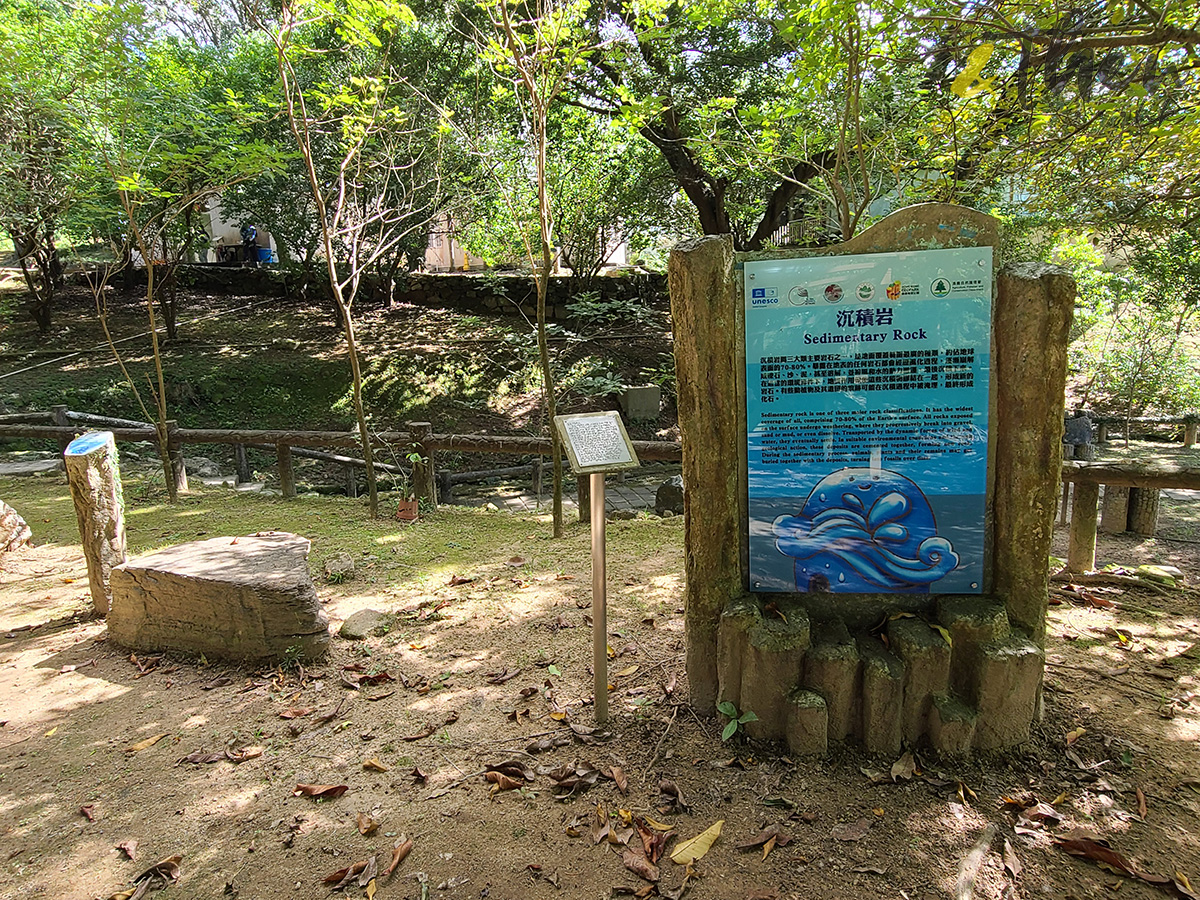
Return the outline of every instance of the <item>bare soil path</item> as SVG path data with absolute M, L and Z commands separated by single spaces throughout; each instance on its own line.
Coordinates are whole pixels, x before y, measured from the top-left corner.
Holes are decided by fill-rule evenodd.
M 344 893 L 385 898 L 598 898 L 652 887 L 622 864 L 627 850 L 642 843 L 624 822 L 633 814 L 677 831 L 668 851 L 722 819 L 722 835 L 697 865 L 683 895 L 694 898 L 908 898 L 952 897 L 969 851 L 990 824 L 998 831 L 973 873 L 975 898 L 1152 898 L 1186 891 L 1116 874 L 1055 847 L 1051 835 L 1088 831 L 1153 875 L 1200 879 L 1200 706 L 1200 593 L 1092 588 L 1098 603 L 1060 593 L 1051 610 L 1045 716 L 1030 744 L 1014 753 L 965 761 L 873 759 L 850 747 L 825 760 L 791 760 L 778 748 L 719 741 L 719 725 L 690 713 L 682 657 L 682 519 L 640 518 L 609 524 L 613 721 L 610 733 L 591 733 L 588 532 L 577 525 L 562 542 L 550 541 L 542 518 L 479 510 L 448 510 L 411 528 L 364 522 L 359 504 L 327 498 L 293 502 L 210 491 L 170 508 L 152 491 L 127 490 L 132 549 L 270 527 L 312 536 L 314 573 L 327 555 L 345 550 L 360 562 L 354 579 L 318 586 L 334 624 L 366 606 L 393 614 L 386 632 L 356 642 L 335 638 L 329 657 L 315 664 L 252 671 L 171 656 L 135 656 L 106 642 L 104 623 L 87 617 L 86 582 L 62 477 L 0 480 L 0 494 L 28 518 L 40 545 L 0 560 L 0 897 L 111 898 L 160 859 L 182 856 L 168 898 L 329 897 L 328 875 L 377 854 L 382 868 L 402 838 L 414 843 L 393 874 Z M 1173 562 L 1194 578 L 1200 574 L 1195 544 L 1104 539 L 1102 560 Z M 484 766 L 508 761 L 527 767 L 532 778 L 504 791 L 483 778 Z M 676 897 L 686 871 L 663 856 L 658 892 Z M 347 786 L 335 800 L 293 795 L 298 784 Z M 779 835 L 769 847 L 737 848 L 775 826 Z M 579 783 L 558 786 L 567 764 Z M 663 781 L 675 786 L 681 802 L 662 793 Z M 596 840 L 598 810 L 609 831 Z

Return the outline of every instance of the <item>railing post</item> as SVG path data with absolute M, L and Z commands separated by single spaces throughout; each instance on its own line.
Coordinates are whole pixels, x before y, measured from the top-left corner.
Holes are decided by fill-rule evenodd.
M 358 497 L 358 488 L 356 471 L 354 466 L 347 464 L 344 468 L 346 483 L 346 491 L 347 497 L 353 499 Z
M 296 498 L 296 490 L 290 445 L 280 443 L 276 445 L 277 458 L 282 494 L 285 499 Z
M 1101 421 L 1097 426 L 1097 432 L 1096 443 L 1099 444 L 1107 443 L 1108 439 L 1108 430 L 1109 426 L 1107 422 Z
M 240 443 L 234 445 L 235 467 L 236 471 L 237 483 L 249 483 L 252 479 L 252 473 L 248 461 L 247 453 L 245 445 Z
M 1185 422 L 1184 427 L 1184 435 L 1183 444 L 1185 449 L 1190 449 L 1197 441 L 1197 437 L 1198 423 L 1194 422 Z
M 437 507 L 437 498 L 435 468 L 432 449 L 428 445 L 427 441 L 432 429 L 431 423 L 411 421 L 407 423 L 414 450 L 420 455 L 421 461 L 413 463 L 413 480 L 414 496 L 419 500 L 426 500 L 435 511 Z
M 57 427 L 69 427 L 70 423 L 67 414 L 69 408 L 65 405 L 56 405 L 51 407 L 51 411 L 53 416 L 53 424 Z M 59 453 L 60 456 L 64 454 L 67 447 L 71 442 L 71 437 L 63 436 L 58 439 Z
M 1067 570 L 1074 573 L 1085 573 L 1094 570 L 1095 564 L 1099 483 L 1078 481 L 1074 485 L 1074 498 L 1069 535 Z
M 183 445 L 179 435 L 179 428 L 176 420 L 168 420 L 166 424 L 167 430 L 167 443 L 168 455 L 176 492 L 183 493 L 188 492 L 188 481 L 183 452 Z
M 532 489 L 535 496 L 540 501 L 542 490 L 543 466 L 543 457 L 539 455 L 534 460 L 532 464 Z

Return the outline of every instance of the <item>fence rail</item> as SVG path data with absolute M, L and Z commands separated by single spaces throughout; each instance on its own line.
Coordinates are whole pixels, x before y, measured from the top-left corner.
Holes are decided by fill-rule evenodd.
M 242 429 L 185 429 L 168 420 L 165 439 L 177 488 L 187 489 L 187 476 L 182 450 L 185 445 L 216 444 L 233 445 L 238 479 L 243 482 L 251 480 L 246 449 L 275 450 L 282 495 L 287 498 L 297 496 L 292 456 L 320 459 L 347 467 L 349 492 L 353 494 L 353 469 L 365 467 L 364 459 L 312 449 L 351 448 L 361 446 L 358 432 Z M 415 497 L 436 504 L 438 483 L 447 497 L 451 484 L 491 473 L 478 472 L 440 475 L 436 470 L 436 452 L 484 453 L 538 456 L 532 464 L 495 471 L 507 474 L 530 471 L 535 489 L 540 492 L 541 458 L 551 455 L 550 438 L 520 435 L 491 435 L 434 433 L 429 422 L 409 422 L 407 431 L 383 431 L 372 435 L 373 449 L 399 445 L 416 452 L 423 460 L 411 469 L 375 461 L 375 469 L 412 479 Z M 0 440 L 12 438 L 54 440 L 63 448 L 81 431 L 70 422 L 106 427 L 119 442 L 160 442 L 159 428 L 147 423 L 71 411 L 60 405 L 50 411 L 0 415 Z M 683 459 L 680 442 L 636 441 L 632 442 L 640 459 L 677 462 Z M 49 420 L 53 425 L 29 424 Z

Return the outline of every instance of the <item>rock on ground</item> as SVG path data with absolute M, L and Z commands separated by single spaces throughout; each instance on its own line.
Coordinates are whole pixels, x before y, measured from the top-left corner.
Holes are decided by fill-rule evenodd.
M 32 532 L 23 518 L 11 507 L 0 500 L 0 552 L 16 550 L 24 547 L 32 537 Z
M 338 552 L 326 559 L 323 569 L 326 580 L 338 582 L 346 580 L 353 576 L 355 569 L 355 563 L 353 558 L 348 552 Z
M 182 544 L 139 557 L 113 569 L 111 578 L 112 602 L 107 619 L 109 635 L 115 643 L 140 650 L 173 650 L 238 661 L 320 657 L 330 642 L 327 617 L 322 610 L 306 563 L 311 542 L 291 533 L 264 533 L 240 538 L 222 537 Z
M 387 627 L 390 623 L 390 616 L 386 613 L 373 609 L 363 609 L 349 616 L 342 625 L 338 633 L 343 638 L 351 640 L 363 640 Z

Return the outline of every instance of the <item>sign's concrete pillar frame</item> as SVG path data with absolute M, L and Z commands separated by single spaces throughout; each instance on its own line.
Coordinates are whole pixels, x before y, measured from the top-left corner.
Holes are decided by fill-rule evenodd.
M 948 753 L 1010 746 L 1025 740 L 1040 703 L 1048 590 L 1047 564 L 1059 478 L 1067 335 L 1073 307 L 1074 283 L 1063 270 L 1043 265 L 1000 265 L 999 222 L 975 210 L 929 203 L 895 213 L 846 244 L 819 249 L 738 255 L 728 237 L 707 237 L 681 244 L 672 254 L 669 271 L 676 352 L 685 493 L 687 667 L 692 705 L 707 714 L 725 699 L 760 716 L 748 731 L 762 738 L 787 739 L 794 752 L 823 752 L 829 740 L 855 739 L 881 753 L 923 740 Z M 896 582 L 888 583 L 872 568 L 856 592 L 852 578 L 828 591 L 824 579 L 797 576 L 801 591 L 778 579 L 768 595 L 762 578 L 752 579 L 747 434 L 758 478 L 763 472 L 761 405 L 747 423 L 746 309 L 751 299 L 745 272 L 820 270 L 820 265 L 868 266 L 881 260 L 856 254 L 896 254 L 900 263 L 975 264 L 971 253 L 915 255 L 913 251 L 991 248 L 991 332 L 957 328 L 956 335 L 981 335 L 991 366 L 973 374 L 988 392 L 956 407 L 977 435 L 972 455 L 979 461 L 960 511 L 949 500 L 926 511 L 964 549 L 962 518 L 979 524 L 970 570 L 947 564 L 950 540 L 928 533 L 920 555 L 955 573 L 939 590 L 940 570 L 912 576 L 901 553 Z M 779 351 L 790 340 L 821 340 L 800 318 L 793 337 L 770 336 L 771 356 L 756 342 L 752 366 L 783 360 L 789 372 L 771 374 L 770 386 L 842 382 L 856 384 L 864 422 L 872 422 L 866 391 L 916 387 L 896 375 L 894 355 L 856 340 L 837 354 L 819 347 L 821 372 L 812 371 L 813 350 Z M 878 342 L 912 340 L 921 373 L 935 366 L 942 387 L 961 389 L 967 339 L 942 347 L 926 342 L 919 323 L 905 332 L 898 320 Z M 979 308 L 981 294 L 947 268 L 921 288 L 930 303 L 906 307 L 954 322 L 956 291 Z M 827 310 L 879 306 L 871 276 L 822 298 Z M 802 432 L 821 416 L 802 405 L 774 420 Z M 758 522 L 756 564 L 787 542 Z M 790 460 L 802 494 L 816 475 L 801 454 Z M 793 522 L 806 541 L 813 517 L 840 513 L 795 509 Z M 831 441 L 851 421 L 848 410 L 834 411 L 825 429 Z M 954 430 L 957 426 L 927 407 L 927 428 Z M 870 535 L 883 547 L 904 537 L 895 526 Z M 878 529 L 883 518 L 864 507 L 858 517 L 867 532 Z M 889 277 L 880 282 L 902 301 L 917 295 Z M 779 280 L 758 289 L 765 304 L 781 297 Z M 914 479 L 897 463 L 893 498 Z M 813 556 L 803 539 L 793 549 L 798 561 Z M 825 475 L 846 480 L 857 470 L 836 467 Z M 756 401 L 767 395 L 767 382 L 755 382 Z M 819 258 L 849 256 L 857 259 L 824 263 Z M 885 641 L 874 625 L 886 618 Z M 825 444 L 823 462 L 837 459 Z M 869 471 L 881 471 L 878 451 Z M 774 446 L 771 461 L 787 457 Z M 802 288 L 795 306 L 808 303 Z M 893 369 L 879 374 L 880 359 Z

